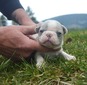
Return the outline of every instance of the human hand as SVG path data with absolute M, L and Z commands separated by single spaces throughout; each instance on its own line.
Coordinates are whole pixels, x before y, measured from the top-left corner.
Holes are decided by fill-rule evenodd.
M 0 27 L 0 54 L 1 54 L 9 58 L 14 57 L 18 59 L 19 59 L 20 56 L 26 57 L 30 55 L 34 50 L 35 49 L 31 48 L 31 44 L 34 43 L 30 40 L 32 39 L 28 39 L 30 38 L 25 35 L 30 34 L 32 34 L 35 27 L 36 26 L 7 26 L 5 27 Z
M 38 51 L 47 52 L 48 51 L 52 51 L 52 49 L 49 49 L 42 46 L 36 41 L 32 39 L 31 39 L 27 36 L 33 34 L 33 29 L 34 31 L 35 26 L 7 26 L 5 27 L 0 27 L 0 54 L 1 54 L 7 57 L 8 58 L 12 58 L 18 60 L 22 57 L 26 58 L 27 57 L 33 53 L 31 52 Z

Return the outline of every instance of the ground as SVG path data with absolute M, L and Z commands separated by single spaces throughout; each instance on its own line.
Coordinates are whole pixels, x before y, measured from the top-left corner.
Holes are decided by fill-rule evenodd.
M 68 61 L 61 58 L 56 59 L 55 61 L 53 60 L 47 60 L 47 66 L 40 70 L 37 69 L 34 64 L 29 64 L 29 63 L 25 61 L 19 64 L 15 64 L 12 62 L 8 60 L 1 56 L 0 59 L 0 85 L 87 85 L 87 29 L 85 30 L 75 30 L 69 31 L 69 33 L 65 35 L 64 42 L 64 47 L 63 45 L 64 51 L 66 51 L 68 53 L 73 55 L 76 56 L 77 60 L 75 61 Z

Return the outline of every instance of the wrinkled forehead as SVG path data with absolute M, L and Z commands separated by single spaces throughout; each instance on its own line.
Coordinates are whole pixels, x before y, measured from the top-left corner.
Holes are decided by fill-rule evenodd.
M 62 27 L 60 23 L 55 21 L 50 21 L 46 22 L 43 24 L 41 29 L 45 30 L 56 31 L 60 31 L 61 32 L 62 31 Z

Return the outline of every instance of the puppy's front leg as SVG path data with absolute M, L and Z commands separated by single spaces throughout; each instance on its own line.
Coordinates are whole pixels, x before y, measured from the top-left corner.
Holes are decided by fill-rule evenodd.
M 76 60 L 76 57 L 71 55 L 67 53 L 62 50 L 61 50 L 60 54 L 67 60 Z
M 38 53 L 37 53 L 35 57 L 36 61 L 36 66 L 37 68 L 41 68 L 42 66 L 45 62 L 43 57 Z

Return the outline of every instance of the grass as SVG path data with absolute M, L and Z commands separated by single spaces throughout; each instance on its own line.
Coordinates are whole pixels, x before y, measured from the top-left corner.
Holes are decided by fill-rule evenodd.
M 63 59 L 59 58 L 55 60 L 48 60 L 47 66 L 42 69 L 43 70 L 39 70 L 32 64 L 30 64 L 25 61 L 23 63 L 19 64 L 15 64 L 10 61 L 11 60 L 6 60 L 5 58 L 1 56 L 0 59 L 0 85 L 87 85 L 87 30 L 71 30 L 73 31 L 69 31 L 69 32 L 66 36 L 65 34 L 65 39 L 64 39 L 65 41 L 64 46 L 63 46 L 65 51 L 71 54 L 76 56 L 77 60 L 75 61 L 67 61 Z M 70 37 L 71 41 L 66 42 Z

